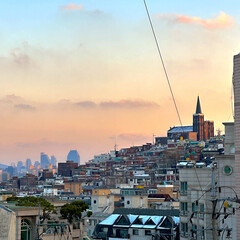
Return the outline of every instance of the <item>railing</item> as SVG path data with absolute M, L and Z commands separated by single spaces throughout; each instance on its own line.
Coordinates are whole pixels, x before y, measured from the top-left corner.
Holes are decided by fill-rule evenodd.
M 185 196 L 189 193 L 185 190 L 180 190 L 180 194 L 181 196 Z
M 189 232 L 181 232 L 180 235 L 182 237 L 187 238 L 189 234 L 187 233 Z
M 183 211 L 180 211 L 180 215 L 183 216 L 188 216 L 188 214 L 189 212 L 185 210 L 181 210 Z

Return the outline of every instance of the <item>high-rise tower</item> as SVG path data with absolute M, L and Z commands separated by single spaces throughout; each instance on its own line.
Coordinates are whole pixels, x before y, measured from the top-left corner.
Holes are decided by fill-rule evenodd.
M 70 150 L 70 152 L 68 154 L 67 159 L 68 161 L 72 161 L 79 164 L 77 165 L 80 165 L 80 158 L 79 154 L 77 150 Z
M 235 170 L 234 168 L 235 174 L 235 182 L 236 186 L 235 189 L 238 196 L 240 196 L 240 145 L 240 54 L 234 56 L 233 80 L 234 90 L 234 122 L 235 142 Z M 240 212 L 236 210 L 236 226 L 238 226 L 240 226 Z M 238 227 L 237 228 L 237 239 L 240 239 L 240 228 Z
M 196 113 L 194 114 L 193 115 L 193 132 L 197 132 L 197 140 L 199 141 L 204 140 L 204 113 L 203 115 L 201 108 L 199 95 L 197 99 Z

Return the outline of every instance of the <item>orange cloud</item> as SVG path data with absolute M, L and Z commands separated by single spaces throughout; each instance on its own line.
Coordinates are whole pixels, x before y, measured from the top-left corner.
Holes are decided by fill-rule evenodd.
M 82 4 L 77 5 L 73 3 L 71 3 L 67 5 L 62 7 L 64 10 L 81 10 L 83 8 L 82 5 Z
M 233 26 L 234 22 L 234 21 L 233 17 L 223 12 L 220 12 L 218 16 L 216 18 L 212 19 L 202 19 L 198 17 L 192 17 L 183 15 L 173 14 L 157 14 L 156 17 L 159 18 L 164 19 L 175 22 L 179 23 L 190 24 L 195 24 L 203 26 L 204 28 L 211 29 L 218 29 L 225 28 Z

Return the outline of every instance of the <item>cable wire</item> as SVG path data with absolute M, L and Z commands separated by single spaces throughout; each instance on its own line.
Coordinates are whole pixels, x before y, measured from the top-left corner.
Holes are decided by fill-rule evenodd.
M 155 32 L 151 17 L 149 13 L 149 11 L 147 5 L 146 0 L 143 0 L 145 7 L 146 11 L 149 21 L 154 38 L 157 48 L 159 55 L 163 68 L 168 84 L 171 94 L 174 104 L 178 117 L 182 130 L 183 133 L 184 131 L 180 115 L 177 105 L 174 95 L 171 85 L 166 68 L 164 62 L 161 52 L 157 37 Z

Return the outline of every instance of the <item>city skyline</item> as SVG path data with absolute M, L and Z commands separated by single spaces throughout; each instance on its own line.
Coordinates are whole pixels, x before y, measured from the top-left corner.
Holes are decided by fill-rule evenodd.
M 165 136 L 170 126 L 178 126 L 179 123 L 158 56 L 142 1 L 116 1 L 110 5 L 106 0 L 58 1 L 11 1 L 1 3 L 0 14 L 2 18 L 0 25 L 2 30 L 0 47 L 1 65 L 0 70 L 2 74 L 0 97 L 0 130 L 2 137 L 0 143 L 0 162 L 6 164 L 29 158 L 33 161 L 40 160 L 40 152 L 47 152 L 50 156 L 54 154 L 59 162 L 64 161 L 70 149 L 78 149 L 82 163 L 90 159 L 95 155 L 112 150 L 117 141 L 118 148 L 152 142 L 152 135 Z M 156 1 L 149 1 L 148 5 L 166 64 L 184 126 L 192 124 L 192 115 L 195 111 L 196 98 L 200 93 L 202 112 L 211 120 L 215 120 L 215 129 L 222 128 L 223 121 L 232 121 L 231 96 L 232 66 L 232 55 L 239 53 L 240 45 L 237 40 L 240 36 L 239 25 L 239 12 L 235 6 L 240 6 L 238 1 L 218 1 L 196 3 L 189 1 L 165 3 L 160 4 Z

